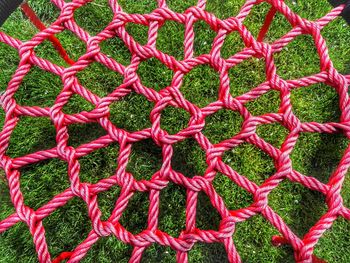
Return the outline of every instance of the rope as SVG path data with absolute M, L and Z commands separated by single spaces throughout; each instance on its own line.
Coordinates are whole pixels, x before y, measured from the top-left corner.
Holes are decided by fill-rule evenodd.
M 265 21 L 258 35 L 257 40 L 257 41 L 262 42 L 266 34 L 267 33 L 270 26 L 277 11 L 274 7 L 271 7 L 271 8 L 267 15 L 265 19 Z
M 42 21 L 38 18 L 27 2 L 25 2 L 21 4 L 21 8 L 26 16 L 27 16 L 34 26 L 41 31 L 45 30 L 46 28 Z M 74 61 L 71 59 L 69 57 L 65 50 L 62 46 L 60 42 L 54 35 L 49 35 L 48 40 L 52 43 L 54 47 L 58 52 L 59 54 L 65 61 L 67 63 L 70 65 L 74 65 Z
M 222 20 L 205 10 L 206 2 L 202 0 L 182 13 L 175 12 L 167 7 L 165 0 L 158 0 L 158 8 L 149 14 L 126 14 L 115 0 L 108 0 L 114 15 L 113 20 L 97 36 L 91 36 L 74 22 L 74 11 L 90 1 L 76 0 L 69 2 L 62 0 L 51 0 L 62 11 L 56 21 L 36 34 L 31 40 L 23 42 L 0 31 L 0 41 L 18 50 L 20 58 L 18 68 L 12 77 L 2 98 L 2 106 L 6 114 L 4 125 L 0 134 L 0 165 L 5 172 L 13 205 L 16 212 L 0 222 L 0 234 L 19 222 L 27 223 L 40 262 L 79 262 L 99 239 L 113 235 L 119 240 L 134 247 L 129 262 L 140 262 L 143 252 L 154 243 L 175 249 L 177 262 L 188 262 L 188 252 L 198 242 L 211 243 L 216 242 L 224 244 L 229 262 L 241 262 L 233 237 L 235 225 L 257 215 L 263 216 L 281 235 L 273 238 L 274 245 L 289 244 L 293 249 L 296 262 L 322 262 L 313 253 L 314 248 L 322 236 L 339 216 L 350 220 L 350 210 L 344 206 L 340 193 L 344 179 L 350 164 L 350 147 L 346 149 L 340 162 L 326 184 L 313 177 L 304 175 L 293 169 L 290 155 L 300 134 L 304 132 L 331 133 L 344 133 L 349 139 L 350 135 L 349 123 L 350 119 L 348 88 L 349 77 L 341 74 L 333 67 L 321 29 L 341 14 L 344 5 L 338 6 L 317 21 L 310 21 L 302 18 L 295 13 L 281 0 L 266 0 L 272 7 L 270 14 L 280 12 L 294 28 L 273 43 L 258 42 L 245 26 L 244 21 L 254 6 L 263 2 L 259 0 L 247 0 L 237 16 Z M 324 194 L 328 210 L 303 237 L 297 236 L 276 212 L 269 205 L 267 195 L 285 179 Z M 64 251 L 53 260 L 48 248 L 42 220 L 73 198 L 81 198 L 86 204 L 92 228 L 84 240 L 73 251 Z M 52 158 L 59 158 L 67 163 L 70 187 L 36 210 L 25 205 L 20 183 L 20 168 Z M 335 89 L 339 95 L 340 121 L 330 123 L 302 122 L 294 115 L 290 97 L 292 89 L 309 86 L 323 81 Z M 274 54 L 281 51 L 288 43 L 301 34 L 312 35 L 320 58 L 320 73 L 295 80 L 284 80 L 276 72 Z M 57 147 L 14 158 L 6 155 L 12 133 L 21 116 L 50 118 L 55 127 Z M 258 185 L 238 173 L 222 161 L 221 155 L 245 142 L 254 145 L 269 155 L 275 161 L 276 173 Z M 23 79 L 34 65 L 61 77 L 63 88 L 51 107 L 27 106 L 18 104 L 14 97 Z M 134 91 L 156 104 L 150 114 L 151 127 L 133 132 L 116 127 L 109 119 L 109 106 Z M 186 214 L 186 225 L 179 237 L 174 237 L 158 229 L 160 193 L 170 181 L 187 189 Z M 201 108 L 185 99 L 181 91 L 182 78 L 195 67 L 202 64 L 208 64 L 217 71 L 220 77 L 217 100 Z M 65 68 L 35 55 L 35 46 L 65 30 L 69 30 L 85 43 L 88 51 L 70 66 Z M 121 149 L 116 162 L 117 168 L 114 174 L 93 184 L 80 181 L 80 158 L 117 141 Z M 137 180 L 126 170 L 133 143 L 150 138 L 162 149 L 163 165 L 149 180 Z M 172 169 L 173 145 L 187 138 L 194 138 L 206 153 L 207 168 L 205 174 L 190 178 Z M 262 58 L 266 64 L 266 81 L 242 95 L 233 98 L 230 92 L 229 69 L 252 57 Z M 80 84 L 77 74 L 94 62 L 100 63 L 125 77 L 123 83 L 105 97 L 100 97 Z M 214 145 L 202 133 L 206 118 L 221 109 L 237 111 L 244 119 L 240 132 L 228 139 Z M 138 234 L 133 234 L 125 229 L 119 221 L 133 194 L 139 191 L 149 193 L 148 227 Z M 184 60 L 178 60 L 156 48 L 158 30 L 168 19 L 185 25 Z M 226 206 L 222 198 L 215 190 L 212 183 L 218 171 L 254 196 L 254 202 L 247 207 L 235 210 Z M 154 57 L 174 72 L 171 84 L 158 92 L 141 84 L 137 71 L 140 62 Z M 82 124 L 96 122 L 105 129 L 106 135 L 75 148 L 68 144 L 68 126 L 77 123 Z M 196 225 L 196 213 L 198 192 L 204 192 L 221 217 L 220 226 L 215 230 L 199 229 Z M 186 110 L 191 116 L 187 127 L 175 134 L 169 134 L 159 126 L 162 112 L 168 105 Z M 244 105 L 271 90 L 279 91 L 281 100 L 279 111 L 254 117 Z M 216 33 L 210 53 L 194 57 L 194 23 L 199 20 L 205 21 Z M 130 65 L 124 66 L 100 51 L 99 43 L 113 37 L 121 38 L 132 54 Z M 276 122 L 288 129 L 289 133 L 281 147 L 277 148 L 265 141 L 256 134 L 257 126 Z M 117 185 L 122 189 L 108 220 L 102 221 L 97 195 Z M 239 33 L 246 47 L 227 59 L 221 57 L 220 50 L 224 43 L 225 37 L 234 31 Z M 93 110 L 72 114 L 62 112 L 64 106 L 75 93 L 96 106 Z M 147 45 L 142 45 L 135 41 L 125 28 L 127 23 L 136 23 L 149 27 Z M 268 28 L 268 21 L 263 28 Z

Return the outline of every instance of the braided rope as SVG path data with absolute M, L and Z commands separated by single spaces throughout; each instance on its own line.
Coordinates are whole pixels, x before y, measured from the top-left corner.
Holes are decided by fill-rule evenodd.
M 267 0 L 274 10 L 282 14 L 294 28 L 273 43 L 257 41 L 243 23 L 253 7 L 263 1 L 247 0 L 237 16 L 221 20 L 205 10 L 206 0 L 199 0 L 197 5 L 189 8 L 183 13 L 176 13 L 167 7 L 165 0 L 158 0 L 158 8 L 149 14 L 128 14 L 122 11 L 116 0 L 108 0 L 114 15 L 113 19 L 97 36 L 91 36 L 75 23 L 73 16 L 75 11 L 89 1 L 85 0 L 75 0 L 67 3 L 63 0 L 51 0 L 61 11 L 56 21 L 26 42 L 22 42 L 0 31 L 0 41 L 18 49 L 20 59 L 18 67 L 2 97 L 2 106 L 6 114 L 4 125 L 0 134 L 0 164 L 6 174 L 12 200 L 16 212 L 0 222 L 0 232 L 6 231 L 18 222 L 25 222 L 30 230 L 40 262 L 60 262 L 66 259 L 71 263 L 80 261 L 96 241 L 103 237 L 113 235 L 120 240 L 133 246 L 130 262 L 140 262 L 144 250 L 154 243 L 170 247 L 176 251 L 177 262 L 188 262 L 188 252 L 196 242 L 218 242 L 224 245 L 230 262 L 241 262 L 240 257 L 235 248 L 233 237 L 236 223 L 244 221 L 259 213 L 270 222 L 282 235 L 272 239 L 275 245 L 286 243 L 292 245 L 296 262 L 309 262 L 318 260 L 313 254 L 314 248 L 320 238 L 339 216 L 350 219 L 350 210 L 344 206 L 340 193 L 345 175 L 350 164 L 350 147 L 346 149 L 340 162 L 326 184 L 293 170 L 290 155 L 301 132 L 334 133 L 344 132 L 350 138 L 350 118 L 348 88 L 350 77 L 338 73 L 329 57 L 326 43 L 320 30 L 340 14 L 344 5 L 335 8 L 317 21 L 309 21 L 298 16 L 282 0 Z M 268 204 L 268 194 L 285 179 L 301 184 L 312 190 L 321 192 L 325 196 L 328 210 L 302 238 L 298 237 Z M 52 261 L 45 237 L 45 229 L 41 221 L 74 197 L 80 197 L 86 204 L 93 228 L 84 241 L 71 252 L 64 252 Z M 58 158 L 67 162 L 70 187 L 36 210 L 25 205 L 20 186 L 20 167 L 52 158 Z M 292 89 L 311 85 L 322 82 L 333 87 L 339 95 L 340 121 L 331 123 L 301 122 L 293 113 L 290 97 Z M 274 54 L 281 51 L 288 43 L 301 34 L 307 34 L 313 37 L 320 59 L 320 73 L 295 80 L 285 80 L 277 75 L 274 60 Z M 16 158 L 10 158 L 6 153 L 11 135 L 21 116 L 49 117 L 55 126 L 57 146 L 51 149 L 40 151 Z M 18 105 L 13 97 L 22 81 L 33 65 L 60 76 L 64 86 L 51 107 L 26 106 Z M 222 154 L 244 142 L 253 144 L 273 158 L 275 162 L 276 173 L 258 185 L 239 174 L 221 160 Z M 114 126 L 109 119 L 109 105 L 134 91 L 156 104 L 150 114 L 152 126 L 135 132 L 130 132 Z M 170 181 L 187 188 L 186 215 L 186 228 L 177 238 L 158 229 L 160 193 Z M 208 64 L 220 74 L 220 85 L 218 91 L 218 100 L 202 108 L 186 100 L 181 92 L 181 86 L 184 75 L 200 64 Z M 34 47 L 64 30 L 69 30 L 86 43 L 87 51 L 72 65 L 65 68 L 35 55 Z M 115 174 L 94 184 L 81 182 L 79 176 L 79 158 L 114 142 L 118 142 L 120 147 Z M 150 180 L 137 180 L 126 170 L 133 143 L 143 140 L 151 138 L 162 148 L 163 163 L 161 169 L 154 174 Z M 172 169 L 173 144 L 190 137 L 194 138 L 206 153 L 207 168 L 204 175 L 189 178 Z M 266 82 L 237 97 L 231 97 L 228 70 L 251 57 L 263 58 L 266 64 Z M 103 99 L 79 84 L 77 74 L 95 61 L 124 76 L 123 83 Z M 205 118 L 221 109 L 227 109 L 239 112 L 244 119 L 240 132 L 231 138 L 213 145 L 201 132 L 205 125 Z M 150 202 L 147 229 L 136 235 L 127 231 L 118 221 L 135 191 L 148 192 Z M 180 61 L 156 49 L 157 33 L 162 24 L 169 19 L 185 25 L 184 60 Z M 254 196 L 254 201 L 249 207 L 231 211 L 211 184 L 217 172 L 224 174 L 236 184 Z M 136 72 L 140 62 L 154 57 L 174 72 L 171 85 L 158 92 L 142 84 Z M 218 230 L 201 230 L 196 227 L 196 215 L 197 195 L 201 190 L 205 193 L 222 218 Z M 68 145 L 68 126 L 77 123 L 82 124 L 96 122 L 107 131 L 107 135 L 75 148 Z M 161 112 L 170 105 L 186 110 L 191 116 L 187 127 L 175 134 L 169 134 L 160 127 Z M 254 117 L 245 107 L 246 103 L 255 99 L 271 90 L 279 91 L 281 100 L 279 111 Z M 210 53 L 194 57 L 194 23 L 198 20 L 204 20 L 216 33 Z M 116 36 L 121 38 L 132 54 L 131 64 L 126 67 L 101 52 L 99 46 L 102 41 Z M 287 128 L 289 133 L 279 150 L 255 134 L 259 125 L 277 122 Z M 113 210 L 107 221 L 102 221 L 97 199 L 97 194 L 107 190 L 116 184 L 122 189 Z M 226 36 L 237 30 L 247 47 L 227 59 L 220 57 L 220 51 Z M 66 114 L 61 110 L 73 94 L 77 94 L 96 106 L 92 111 L 75 114 Z M 147 45 L 141 45 L 128 34 L 124 26 L 128 23 L 135 23 L 149 27 Z

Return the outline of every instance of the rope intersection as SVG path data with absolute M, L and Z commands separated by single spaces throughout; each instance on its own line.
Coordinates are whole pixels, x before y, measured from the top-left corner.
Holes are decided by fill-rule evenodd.
M 0 138 L 0 164 L 6 175 L 12 201 L 16 212 L 0 222 L 0 234 L 19 222 L 26 223 L 31 233 L 40 262 L 79 262 L 100 238 L 113 235 L 118 239 L 133 246 L 130 262 L 140 262 L 144 250 L 154 243 L 170 247 L 176 251 L 176 262 L 188 262 L 188 252 L 196 242 L 212 243 L 217 242 L 224 244 L 229 262 L 242 262 L 236 250 L 233 237 L 236 224 L 259 214 L 268 220 L 281 234 L 272 240 L 275 245 L 288 243 L 293 249 L 296 262 L 322 262 L 313 255 L 314 247 L 325 231 L 330 228 L 335 220 L 341 216 L 350 221 L 350 210 L 344 206 L 340 193 L 344 179 L 350 164 L 350 147 L 346 149 L 340 162 L 326 185 L 313 177 L 304 175 L 293 169 L 290 155 L 301 132 L 334 133 L 342 132 L 350 138 L 350 114 L 348 90 L 349 75 L 342 75 L 333 66 L 326 43 L 321 33 L 322 28 L 341 14 L 345 5 L 340 5 L 316 21 L 309 21 L 297 15 L 281 0 L 247 0 L 237 16 L 222 20 L 205 10 L 206 1 L 202 0 L 182 13 L 177 13 L 168 8 L 165 0 L 158 0 L 158 8 L 148 14 L 129 14 L 124 12 L 116 0 L 109 0 L 109 5 L 114 14 L 113 20 L 97 35 L 91 36 L 74 21 L 74 11 L 91 1 L 85 0 L 75 0 L 68 2 L 61 0 L 51 0 L 61 11 L 56 21 L 36 34 L 31 40 L 23 42 L 0 31 L 0 41 L 18 50 L 20 61 L 17 69 L 9 82 L 5 93 L 2 97 L 2 106 L 6 115 Z M 327 211 L 302 238 L 297 236 L 269 205 L 267 195 L 284 180 L 295 182 L 324 195 L 328 207 Z M 64 252 L 55 259 L 51 258 L 45 236 L 45 230 L 42 220 L 75 197 L 81 198 L 86 204 L 92 228 L 84 240 L 72 251 Z M 59 158 L 67 163 L 70 188 L 52 198 L 47 204 L 35 210 L 25 204 L 20 185 L 20 167 L 52 158 Z M 293 89 L 310 86 L 317 83 L 325 83 L 335 89 L 339 96 L 340 121 L 331 123 L 301 122 L 293 112 L 290 96 Z M 320 73 L 293 80 L 284 80 L 276 72 L 273 55 L 281 50 L 302 33 L 312 36 L 320 58 Z M 6 155 L 12 132 L 22 116 L 50 118 L 56 129 L 56 147 L 15 158 Z M 59 76 L 62 81 L 62 89 L 51 107 L 26 106 L 17 104 L 14 94 L 33 65 Z M 245 142 L 254 145 L 274 159 L 276 172 L 258 186 L 222 161 L 222 154 Z M 151 127 L 134 132 L 117 128 L 110 120 L 109 106 L 132 92 L 139 93 L 155 104 L 150 114 Z M 158 229 L 160 193 L 170 181 L 187 189 L 186 212 L 186 224 L 179 237 L 174 237 Z M 206 63 L 217 71 L 220 77 L 217 100 L 201 108 L 185 99 L 181 91 L 183 77 L 195 67 Z M 62 67 L 36 55 L 34 49 L 44 41 L 65 30 L 69 30 L 86 43 L 86 53 L 67 67 Z M 294 28 L 272 43 L 262 42 L 264 31 L 256 40 L 243 22 L 254 6 L 266 1 L 273 7 L 266 27 L 276 11 L 282 14 Z M 115 174 L 94 184 L 80 181 L 79 158 L 117 141 L 120 147 Z M 148 180 L 137 180 L 126 170 L 133 143 L 150 138 L 162 149 L 162 167 Z M 205 174 L 190 178 L 172 169 L 173 145 L 188 138 L 194 138 L 206 153 L 207 168 Z M 252 57 L 264 60 L 266 67 L 266 81 L 237 97 L 232 97 L 228 71 L 233 67 Z M 80 84 L 77 74 L 94 62 L 100 63 L 123 76 L 123 83 L 106 96 L 101 98 Z M 202 133 L 206 118 L 222 109 L 226 109 L 238 112 L 244 120 L 240 132 L 232 137 L 213 145 Z M 135 191 L 149 192 L 148 227 L 139 234 L 132 234 L 118 222 Z M 184 48 L 184 60 L 178 60 L 156 48 L 158 29 L 169 20 L 185 25 Z M 225 175 L 236 184 L 253 195 L 255 201 L 247 207 L 240 209 L 228 208 L 211 183 L 218 172 Z M 174 72 L 171 84 L 158 92 L 141 84 L 137 71 L 139 63 L 154 57 Z M 203 230 L 196 227 L 197 194 L 201 191 L 205 193 L 222 218 L 218 230 Z M 68 144 L 68 126 L 74 124 L 83 124 L 96 122 L 106 130 L 106 135 L 75 148 Z M 162 111 L 169 106 L 178 107 L 187 111 L 191 116 L 187 126 L 176 134 L 170 134 L 160 126 Z M 258 98 L 271 90 L 279 91 L 281 103 L 278 112 L 254 116 L 246 109 L 245 104 Z M 216 33 L 210 53 L 194 57 L 194 23 L 199 20 L 205 21 Z M 101 42 L 117 36 L 125 43 L 132 55 L 130 65 L 124 66 L 102 52 L 99 46 Z M 280 148 L 274 147 L 256 134 L 257 126 L 276 122 L 288 129 L 288 135 Z M 116 184 L 122 189 L 109 218 L 102 222 L 97 196 Z M 225 60 L 219 53 L 226 37 L 233 32 L 238 32 L 245 45 L 244 49 Z M 95 109 L 74 114 L 65 114 L 62 109 L 75 93 L 94 105 Z M 134 40 L 125 27 L 128 22 L 148 26 L 148 41 L 144 46 Z

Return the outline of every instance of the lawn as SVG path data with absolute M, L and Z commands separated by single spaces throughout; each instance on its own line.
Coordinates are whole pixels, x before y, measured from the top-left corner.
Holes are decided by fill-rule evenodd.
M 269 196 L 269 204 L 301 239 L 308 230 L 328 210 L 323 195 L 285 179 Z M 301 133 L 291 156 L 294 169 L 306 175 L 312 176 L 325 183 L 337 165 L 348 143 L 348 139 L 342 134 Z M 276 247 L 271 244 L 271 236 L 280 234 L 261 214 L 237 224 L 233 239 L 243 262 L 293 262 L 293 251 L 288 245 Z M 80 198 L 75 198 L 43 220 L 49 251 L 53 258 L 63 251 L 70 251 L 83 241 L 92 228 L 85 203 Z M 21 168 L 21 187 L 26 205 L 37 209 L 70 186 L 67 174 L 67 164 L 59 159 L 51 159 Z M 325 84 L 316 84 L 309 87 L 292 90 L 291 96 L 294 114 L 303 122 L 338 122 L 340 114 L 338 96 L 335 89 Z M 21 117 L 11 137 L 10 145 L 6 154 L 12 158 L 55 147 L 55 129 L 49 118 Z M 275 56 L 277 72 L 283 79 L 293 79 L 319 72 L 319 59 L 311 36 L 304 35 L 296 38 Z M 222 158 L 224 162 L 256 184 L 260 184 L 275 172 L 273 159 L 253 145 L 244 143 L 226 152 Z M 14 97 L 19 105 L 51 107 L 63 86 L 60 78 L 33 66 Z M 110 121 L 117 127 L 130 131 L 135 131 L 152 126 L 149 116 L 154 104 L 141 95 L 133 92 L 111 105 Z M 159 229 L 176 237 L 185 229 L 186 188 L 170 182 L 160 193 Z M 196 67 L 185 76 L 181 90 L 186 99 L 202 108 L 217 99 L 219 74 L 207 64 Z M 0 234 L 0 262 L 37 262 L 36 253 L 28 227 L 23 223 L 19 223 Z M 339 217 L 317 244 L 314 254 L 328 262 L 350 262 L 350 223 Z M 340 73 L 350 74 L 350 28 L 342 18 L 338 18 L 322 29 L 333 64 Z M 116 160 L 120 146 L 115 143 L 79 159 L 81 167 L 80 176 L 82 182 L 94 183 L 113 174 L 117 166 Z M 150 178 L 162 165 L 162 149 L 149 139 L 134 143 L 127 170 L 138 180 Z M 186 176 L 203 175 L 207 167 L 204 152 L 194 139 L 188 138 L 174 146 L 172 168 Z M 254 58 L 245 61 L 229 70 L 231 95 L 236 96 L 243 94 L 266 80 L 264 60 Z M 81 84 L 99 96 L 106 96 L 123 82 L 123 77 L 100 64 L 94 63 L 77 75 Z M 232 137 L 240 131 L 242 118 L 237 111 L 221 110 L 207 118 L 203 133 L 213 144 Z M 108 7 L 107 0 L 95 0 L 76 11 L 74 18 L 79 25 L 92 35 L 97 34 L 111 21 L 113 14 Z M 127 262 L 132 252 L 132 247 L 119 241 L 114 237 L 100 238 L 81 262 Z M 147 192 L 135 192 L 119 222 L 128 230 L 135 234 L 147 228 L 147 218 L 149 203 Z M 230 210 L 247 207 L 253 202 L 252 195 L 238 186 L 224 175 L 217 173 L 212 185 Z M 159 91 L 171 83 L 173 72 L 156 59 L 152 58 L 141 62 L 137 71 L 143 85 Z M 158 49 L 179 59 L 183 58 L 184 25 L 174 22 L 166 22 L 159 31 L 157 42 Z M 223 244 L 196 243 L 189 253 L 189 262 L 226 262 L 226 253 Z M 96 123 L 69 125 L 69 145 L 76 147 L 105 135 L 106 131 Z M 5 90 L 12 75 L 18 66 L 19 58 L 17 50 L 0 42 L 0 91 Z M 19 11 L 15 11 L 2 27 L 2 31 L 23 41 L 31 39 L 37 30 Z M 198 195 L 196 227 L 202 229 L 218 229 L 221 218 L 203 192 Z M 315 21 L 333 8 L 325 0 L 295 1 L 287 0 L 287 4 L 302 17 Z M 189 117 L 188 112 L 170 106 L 162 112 L 161 128 L 173 134 L 186 127 Z M 194 26 L 195 35 L 194 56 L 209 53 L 216 33 L 204 21 L 197 21 Z M 278 91 L 271 91 L 244 106 L 255 116 L 278 111 L 280 100 Z M 244 0 L 208 0 L 206 10 L 222 19 L 237 15 Z M 101 43 L 101 51 L 125 66 L 130 63 L 131 54 L 121 39 L 113 38 Z M 280 147 L 288 133 L 287 129 L 277 123 L 259 126 L 257 134 L 275 147 Z M 175 262 L 176 252 L 167 247 L 154 244 L 144 251 L 142 262 Z M 72 59 L 77 60 L 85 51 L 85 43 L 68 31 L 56 35 Z M 254 7 L 244 23 L 256 38 L 270 7 L 266 2 Z M 59 14 L 58 9 L 47 0 L 30 0 L 30 4 L 46 25 L 52 23 Z M 124 12 L 135 13 L 149 13 L 157 7 L 155 0 L 119 0 Z M 108 218 L 120 193 L 120 187 L 114 186 L 108 191 L 97 196 L 104 220 Z M 0 173 L 0 183 L 0 221 L 14 213 L 4 173 Z M 277 14 L 264 41 L 273 42 L 293 28 L 281 14 Z M 48 41 L 35 48 L 36 55 L 64 67 L 68 66 Z M 245 47 L 236 31 L 226 38 L 221 54 L 226 59 Z M 64 112 L 70 114 L 93 110 L 93 105 L 75 94 L 64 107 Z M 130 24 L 126 30 L 143 45 L 147 42 L 147 27 Z M 180 13 L 196 4 L 196 0 L 167 0 L 169 8 Z M 343 203 L 350 207 L 350 179 L 346 177 L 342 191 Z M 1 110 L 0 115 L 2 125 L 5 113 Z

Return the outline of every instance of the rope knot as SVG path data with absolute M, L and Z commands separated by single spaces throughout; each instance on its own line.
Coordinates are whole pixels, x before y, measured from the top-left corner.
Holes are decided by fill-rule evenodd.
M 349 218 L 349 211 L 344 207 L 340 192 L 344 176 L 350 165 L 347 150 L 328 183 L 324 184 L 315 178 L 303 175 L 292 169 L 291 155 L 300 132 L 334 133 L 341 129 L 350 137 L 350 107 L 348 91 L 348 77 L 338 73 L 328 55 L 328 48 L 319 30 L 341 13 L 339 6 L 318 21 L 309 21 L 298 16 L 283 1 L 275 0 L 266 1 L 272 6 L 256 40 L 244 22 L 253 7 L 264 1 L 247 1 L 237 16 L 222 20 L 207 11 L 205 0 L 199 0 L 196 7 L 191 7 L 182 13 L 176 12 L 167 7 L 165 0 L 158 1 L 158 8 L 148 14 L 130 14 L 123 11 L 117 0 L 108 0 L 113 13 L 113 21 L 93 37 L 75 22 L 74 17 L 75 10 L 90 2 L 90 0 L 75 0 L 69 3 L 60 0 L 54 2 L 61 11 L 57 20 L 47 27 L 27 8 L 26 14 L 39 30 L 29 41 L 23 42 L 0 32 L 0 41 L 17 49 L 20 57 L 19 66 L 9 82 L 5 96 L 0 98 L 5 112 L 4 124 L 0 136 L 0 161 L 7 177 L 3 178 L 8 184 L 16 213 L 0 222 L 0 232 L 4 231 L 21 220 L 29 226 L 40 262 L 51 261 L 42 220 L 73 198 L 79 198 L 85 202 L 93 229 L 82 243 L 70 252 L 64 252 L 51 262 L 57 263 L 67 259 L 72 262 L 79 262 L 98 238 L 114 235 L 117 239 L 134 247 L 130 262 L 139 262 L 144 250 L 154 243 L 169 247 L 177 252 L 177 262 L 187 262 L 187 253 L 196 242 L 219 242 L 224 244 L 230 262 L 241 262 L 235 249 L 233 237 L 236 223 L 244 221 L 260 213 L 284 236 L 271 239 L 274 245 L 291 244 L 295 252 L 296 262 L 322 262 L 312 255 L 314 247 L 321 236 L 339 216 Z M 324 194 L 329 210 L 302 239 L 291 231 L 279 215 L 269 205 L 267 196 L 287 178 Z M 26 165 L 40 162 L 57 157 L 65 161 L 71 186 L 36 211 L 25 205 L 20 182 L 20 169 Z M 292 89 L 311 85 L 323 82 L 334 87 L 339 95 L 341 116 L 339 122 L 326 123 L 302 122 L 294 115 L 291 100 Z M 312 35 L 320 58 L 320 73 L 295 80 L 283 80 L 277 73 L 277 68 L 274 62 L 274 54 L 280 51 L 297 36 L 304 33 Z M 37 117 L 50 117 L 56 129 L 56 147 L 13 158 L 6 156 L 16 126 L 22 116 Z M 23 102 L 15 96 L 26 76 L 33 66 L 60 76 L 63 86 L 51 107 L 46 107 L 19 105 Z M 240 151 L 234 152 L 238 146 L 245 143 L 258 147 L 274 160 L 277 172 L 269 177 L 260 186 L 228 165 L 225 153 L 231 151 L 239 155 Z M 186 227 L 178 238 L 158 229 L 161 192 L 172 182 L 186 189 Z M 131 93 L 137 93 L 155 105 L 148 116 L 152 125 L 135 131 L 117 127 L 110 120 L 110 107 L 113 102 L 123 100 L 127 102 L 138 101 L 125 98 Z M 119 144 L 118 157 L 114 158 L 115 173 L 94 183 L 81 183 L 79 159 L 114 143 Z M 132 157 L 134 143 L 151 138 L 161 148 L 162 165 L 146 179 L 137 180 L 127 171 Z M 174 144 L 189 138 L 194 139 L 205 152 L 207 165 L 203 176 L 196 175 L 189 179 L 175 168 Z M 81 84 L 78 73 L 84 71 L 92 62 L 98 62 L 124 78 L 122 84 L 103 97 Z M 265 62 L 265 82 L 240 95 L 233 97 L 236 87 L 229 73 L 230 69 L 252 58 L 262 58 Z M 129 200 L 136 191 L 149 193 L 149 211 L 147 228 L 138 234 L 131 233 L 120 224 L 123 213 L 130 204 Z M 184 54 L 181 60 L 158 49 L 158 31 L 167 20 L 184 25 Z M 253 195 L 253 203 L 244 208 L 230 210 L 216 188 L 215 178 L 219 172 L 224 174 L 231 182 Z M 205 63 L 214 69 L 219 77 L 218 88 L 213 80 L 209 90 L 205 90 L 205 83 L 198 82 L 198 99 L 203 98 L 204 106 L 199 106 L 186 97 L 185 75 Z M 227 137 L 214 144 L 204 130 L 206 121 L 210 125 L 208 117 L 222 109 L 238 112 L 243 119 L 240 132 L 233 131 L 234 119 L 229 118 L 225 124 L 233 134 L 223 133 Z M 159 61 L 175 74 L 161 91 L 155 90 L 156 83 L 145 84 L 139 75 L 140 62 L 153 58 Z M 218 230 L 205 230 L 196 228 L 197 211 L 200 192 L 206 194 L 222 218 Z M 74 148 L 68 144 L 70 125 L 93 123 L 97 123 L 109 133 Z M 161 128 L 161 117 L 167 107 L 177 107 L 190 113 L 189 125 L 175 134 L 170 134 Z M 280 105 L 278 113 L 270 113 L 254 116 L 247 104 L 272 90 L 280 94 Z M 87 45 L 86 52 L 76 61 L 71 60 L 55 36 L 65 30 L 69 30 Z M 288 129 L 289 133 L 279 149 L 257 135 L 257 126 L 278 122 Z M 289 33 L 270 44 L 263 41 L 275 13 L 280 12 L 294 27 Z M 131 54 L 130 65 L 123 65 L 119 60 L 104 54 L 99 44 L 115 37 L 119 38 Z M 207 24 L 216 34 L 210 51 L 196 56 L 197 46 L 195 23 L 199 20 Z M 69 67 L 59 65 L 35 55 L 35 48 L 47 40 L 51 41 Z M 98 194 L 109 190 L 115 186 L 122 189 L 116 196 L 112 191 L 111 201 L 116 202 L 113 211 L 107 221 L 101 221 L 102 213 L 98 203 Z M 75 94 L 94 105 L 94 109 L 73 114 L 65 114 L 62 110 Z M 242 50 L 223 59 L 221 52 L 231 32 L 238 33 L 245 46 Z M 137 24 L 148 28 L 147 42 L 141 44 L 128 31 L 127 24 Z M 156 68 L 151 67 L 148 73 L 153 81 Z M 187 83 L 197 85 L 191 76 Z M 119 112 L 124 115 L 128 107 Z M 119 46 L 114 46 L 119 56 Z M 207 71 L 201 71 L 204 79 Z M 181 155 L 179 165 L 183 165 Z M 197 152 L 191 150 L 187 155 Z M 215 101 L 209 101 L 214 95 Z M 149 111 L 141 108 L 137 111 Z M 192 93 L 192 100 L 197 95 Z

